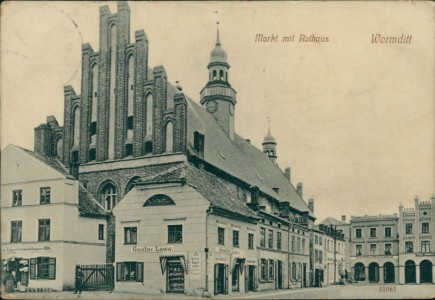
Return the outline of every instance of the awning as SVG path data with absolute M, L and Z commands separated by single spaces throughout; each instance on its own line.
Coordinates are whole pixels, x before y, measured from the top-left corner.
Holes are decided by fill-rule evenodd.
M 188 269 L 187 262 L 184 255 L 180 254 L 172 254 L 170 255 L 164 255 L 160 256 L 160 262 L 162 274 L 163 276 L 165 272 L 168 260 L 173 261 L 179 261 L 183 266 L 185 273 L 188 274 Z
M 240 258 L 236 257 L 233 262 L 232 271 L 233 274 L 234 272 L 234 270 L 237 264 L 241 265 L 240 266 L 239 271 L 240 269 L 240 274 L 244 273 L 243 272 L 244 267 L 245 263 L 245 258 Z

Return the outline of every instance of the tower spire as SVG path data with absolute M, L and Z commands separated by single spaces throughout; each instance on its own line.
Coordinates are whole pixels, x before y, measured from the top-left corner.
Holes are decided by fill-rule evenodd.
M 216 46 L 220 46 L 221 45 L 220 41 L 219 26 L 219 21 L 216 22 L 217 26 L 217 35 Z

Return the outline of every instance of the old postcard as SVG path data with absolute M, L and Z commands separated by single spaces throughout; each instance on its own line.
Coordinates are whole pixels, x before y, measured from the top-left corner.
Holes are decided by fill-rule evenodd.
M 5 1 L 1 7 L 1 297 L 11 299 L 150 299 L 207 298 L 256 299 L 391 299 L 431 298 L 435 297 L 434 56 L 433 3 L 421 1 L 395 2 L 318 1 L 234 2 L 27 2 Z

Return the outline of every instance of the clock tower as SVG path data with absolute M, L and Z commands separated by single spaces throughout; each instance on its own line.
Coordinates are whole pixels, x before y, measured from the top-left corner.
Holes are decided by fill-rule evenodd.
M 200 91 L 200 101 L 201 105 L 205 106 L 207 111 L 214 116 L 220 126 L 227 134 L 231 140 L 234 140 L 234 107 L 236 103 L 236 91 L 231 86 L 228 80 L 228 71 L 230 67 L 227 61 L 227 55 L 221 46 L 218 26 L 217 31 L 217 38 L 215 46 L 210 55 L 210 61 L 207 67 L 209 71 L 209 80 L 205 87 Z M 216 23 L 219 27 L 219 22 Z

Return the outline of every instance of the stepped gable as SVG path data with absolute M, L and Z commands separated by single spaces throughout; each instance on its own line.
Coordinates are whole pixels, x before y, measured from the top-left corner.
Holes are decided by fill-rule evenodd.
M 229 174 L 242 180 L 253 186 L 259 187 L 262 192 L 282 202 L 289 201 L 291 207 L 301 212 L 309 212 L 310 216 L 315 217 L 303 199 L 299 196 L 293 186 L 284 175 L 283 171 L 275 164 L 261 151 L 236 134 L 233 142 L 217 123 L 213 116 L 206 112 L 204 108 L 199 105 L 189 98 L 186 97 L 188 104 L 188 120 L 187 133 L 189 148 L 193 149 L 193 138 L 195 130 L 205 135 L 205 141 L 204 160 L 208 163 L 224 171 Z M 273 188 L 279 188 L 279 193 L 276 193 Z

